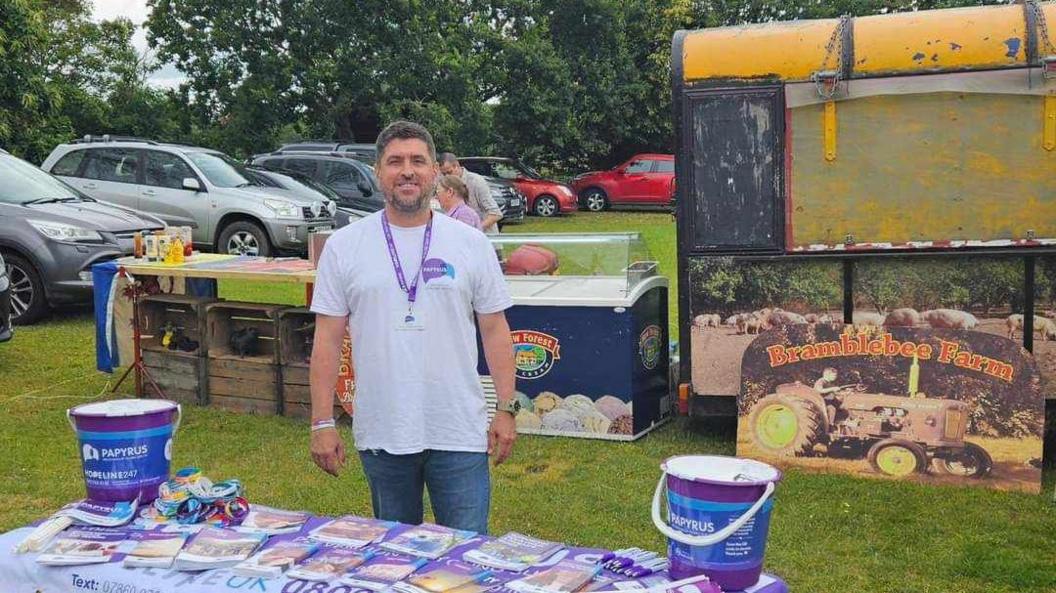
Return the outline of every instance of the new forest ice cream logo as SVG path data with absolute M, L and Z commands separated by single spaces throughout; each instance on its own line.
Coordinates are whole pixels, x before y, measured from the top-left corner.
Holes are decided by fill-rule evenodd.
M 639 356 L 645 368 L 650 370 L 655 368 L 658 362 L 660 355 L 661 341 L 661 332 L 659 326 L 655 325 L 649 325 L 641 332 L 639 340 Z
M 560 359 L 559 351 L 560 347 L 558 339 L 547 334 L 531 330 L 516 330 L 511 332 L 514 349 L 516 372 L 516 377 L 522 379 L 536 379 L 548 373 L 556 361 Z

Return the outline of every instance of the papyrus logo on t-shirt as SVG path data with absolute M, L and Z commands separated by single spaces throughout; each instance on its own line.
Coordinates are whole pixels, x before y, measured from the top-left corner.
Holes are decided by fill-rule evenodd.
M 449 277 L 453 280 L 455 279 L 455 269 L 453 265 L 448 263 L 441 259 L 437 258 L 430 258 L 423 263 L 422 270 L 422 281 L 426 284 L 433 280 Z

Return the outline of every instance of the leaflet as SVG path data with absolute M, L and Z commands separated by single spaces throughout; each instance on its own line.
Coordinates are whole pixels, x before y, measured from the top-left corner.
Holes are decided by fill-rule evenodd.
M 473 531 L 457 530 L 433 524 L 422 524 L 410 528 L 396 535 L 391 539 L 380 544 L 383 548 L 402 553 L 433 559 L 439 558 L 454 547 L 468 540 L 477 534 Z

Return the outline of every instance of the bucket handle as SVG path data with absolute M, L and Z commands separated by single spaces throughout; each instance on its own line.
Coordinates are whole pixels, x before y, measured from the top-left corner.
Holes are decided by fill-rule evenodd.
M 761 509 L 765 503 L 772 495 L 775 489 L 775 482 L 768 482 L 764 493 L 758 501 L 730 525 L 712 534 L 696 536 L 687 534 L 670 527 L 661 515 L 661 496 L 666 487 L 668 473 L 664 472 L 659 481 L 654 495 L 652 507 L 652 518 L 655 525 L 662 534 L 673 540 L 692 546 L 710 546 L 721 542 L 727 539 L 737 531 Z
M 182 418 L 182 406 L 178 402 L 176 405 L 176 416 L 172 431 L 173 435 L 178 431 Z M 68 422 L 75 433 L 78 431 L 72 417 L 72 409 L 67 409 L 66 414 Z

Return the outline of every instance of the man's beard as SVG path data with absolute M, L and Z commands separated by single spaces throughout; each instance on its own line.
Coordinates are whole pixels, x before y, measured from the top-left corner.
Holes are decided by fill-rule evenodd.
M 403 213 L 412 214 L 419 212 L 428 206 L 430 198 L 430 193 L 422 191 L 417 199 L 411 200 L 406 200 L 402 199 L 395 193 L 385 196 L 386 202 L 396 210 Z

